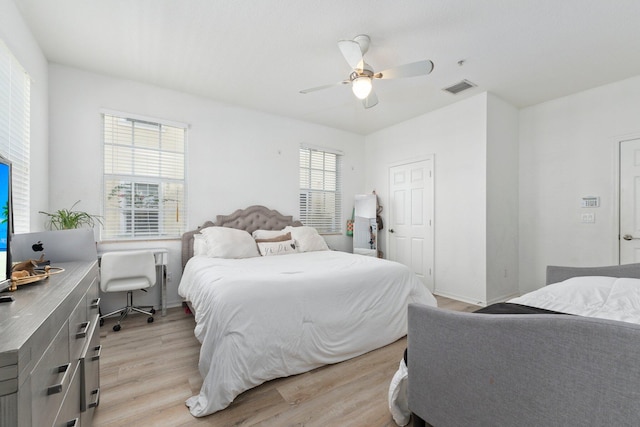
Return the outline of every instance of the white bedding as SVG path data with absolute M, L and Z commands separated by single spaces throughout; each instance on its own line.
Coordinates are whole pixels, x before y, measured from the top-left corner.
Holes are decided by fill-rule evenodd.
M 508 302 L 577 315 L 636 323 L 640 323 L 640 279 L 607 277 L 599 276 L 588 276 L 571 278 L 559 283 L 549 285 L 520 297 L 509 300 Z
M 186 400 L 193 416 L 203 416 L 225 408 L 242 392 L 271 379 L 305 372 L 320 366 L 345 360 L 386 345 L 407 334 L 407 305 L 413 302 L 436 306 L 436 301 L 417 277 L 405 266 L 391 261 L 334 251 L 320 251 L 286 255 L 240 259 L 194 257 L 187 263 L 179 287 L 179 294 L 194 305 L 196 322 L 195 335 L 202 344 L 199 365 L 203 383 L 200 394 Z

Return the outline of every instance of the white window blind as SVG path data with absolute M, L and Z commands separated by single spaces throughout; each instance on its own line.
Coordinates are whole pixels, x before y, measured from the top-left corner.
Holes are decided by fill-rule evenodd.
M 170 238 L 180 237 L 186 226 L 186 191 L 185 174 L 186 128 L 156 122 L 117 116 L 103 113 L 104 141 L 104 196 L 103 229 L 102 236 L 103 240 Z
M 12 196 L 14 225 L 14 233 L 30 232 L 30 172 L 30 96 L 31 78 L 19 63 L 2 40 L 0 40 L 0 153 L 12 162 Z
M 300 173 L 299 178 L 300 194 L 299 205 L 300 211 L 299 216 L 302 223 L 315 228 L 323 234 L 341 233 L 342 222 L 341 215 L 342 210 L 341 179 L 341 155 L 320 149 L 301 147 L 299 154 Z

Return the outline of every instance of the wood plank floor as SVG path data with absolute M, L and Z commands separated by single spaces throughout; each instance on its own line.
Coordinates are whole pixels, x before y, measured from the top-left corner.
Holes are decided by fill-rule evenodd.
M 406 337 L 385 347 L 344 362 L 319 368 L 307 373 L 270 381 L 242 394 L 226 409 L 200 419 L 192 417 L 183 402 L 189 397 L 198 393 L 202 382 L 197 366 L 200 346 L 193 333 L 195 323 L 192 315 L 186 315 L 182 308 L 172 308 L 164 318 L 157 314 L 152 324 L 147 324 L 146 316 L 136 315 L 125 320 L 119 333 L 111 331 L 115 320 L 107 319 L 101 330 L 101 343 L 103 347 L 100 363 L 101 396 L 94 418 L 94 427 L 145 425 L 150 426 L 362 426 L 396 426 L 388 410 L 387 394 L 390 381 L 397 368 L 406 346 Z M 477 306 L 437 296 L 439 307 L 459 311 L 474 311 Z

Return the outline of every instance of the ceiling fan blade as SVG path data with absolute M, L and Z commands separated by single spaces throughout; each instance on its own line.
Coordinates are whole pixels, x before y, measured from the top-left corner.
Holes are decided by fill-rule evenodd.
M 350 80 L 344 80 L 337 83 L 320 86 L 307 89 L 299 91 L 300 93 L 304 94 L 330 88 L 337 86 L 348 84 L 350 84 Z
M 428 60 L 424 60 L 399 66 L 389 69 L 383 71 L 374 75 L 375 78 L 388 79 L 410 77 L 425 75 L 430 74 L 434 66 L 432 61 Z
M 374 91 L 372 90 L 368 97 L 362 100 L 363 105 L 365 109 L 371 108 L 378 104 L 378 98 Z
M 363 57 L 360 45 L 356 42 L 352 40 L 342 40 L 338 42 L 338 46 L 347 62 L 352 69 L 357 69 L 361 61 L 363 61 Z

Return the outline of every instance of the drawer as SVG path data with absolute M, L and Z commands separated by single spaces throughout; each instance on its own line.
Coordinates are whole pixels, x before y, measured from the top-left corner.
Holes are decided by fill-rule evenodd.
M 91 426 L 95 410 L 99 403 L 100 395 L 99 369 L 101 348 L 99 341 L 100 334 L 98 325 L 96 325 L 85 356 L 80 360 L 82 376 L 81 387 L 81 400 L 80 404 L 81 414 L 81 424 L 85 426 Z
M 99 369 L 101 349 L 99 327 L 94 324 L 88 346 L 80 360 L 81 376 L 81 399 L 80 408 L 82 412 L 89 411 L 93 414 L 93 409 L 99 404 Z
M 80 414 L 81 420 L 81 424 L 85 426 L 91 426 L 93 421 L 94 412 L 99 403 L 100 394 L 100 390 L 96 388 L 91 394 L 91 398 L 88 409 Z
M 69 386 L 55 421 L 52 425 L 55 427 L 80 427 L 80 407 L 79 403 L 80 397 L 80 372 L 79 365 L 77 362 Z
M 86 298 L 85 294 L 73 311 L 69 318 L 69 352 L 71 360 L 74 361 L 79 359 L 88 340 L 89 332 L 91 328 L 91 322 L 87 319 Z
M 0 368 L 0 396 L 2 396 L 13 393 L 17 392 L 18 388 L 18 365 L 8 365 Z
M 70 363 L 69 352 L 69 324 L 65 322 L 31 373 L 31 409 L 33 426 L 49 426 L 53 424 L 58 410 L 69 387 L 69 383 L 78 363 Z
M 94 317 L 99 317 L 99 306 L 100 302 L 98 282 L 97 277 L 95 277 L 87 292 L 86 296 L 87 312 L 87 319 L 93 322 Z

